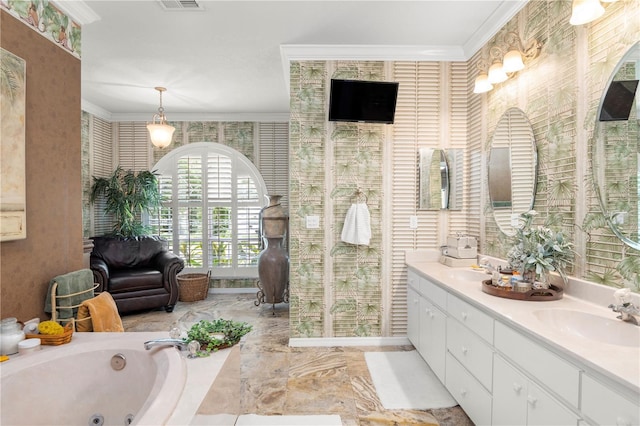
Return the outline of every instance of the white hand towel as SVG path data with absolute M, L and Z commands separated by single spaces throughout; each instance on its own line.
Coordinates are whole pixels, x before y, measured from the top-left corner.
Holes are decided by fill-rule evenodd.
M 358 245 L 369 245 L 371 235 L 370 218 L 370 214 L 366 203 L 353 203 L 349 209 L 346 215 L 341 237 L 342 241 L 348 243 Z

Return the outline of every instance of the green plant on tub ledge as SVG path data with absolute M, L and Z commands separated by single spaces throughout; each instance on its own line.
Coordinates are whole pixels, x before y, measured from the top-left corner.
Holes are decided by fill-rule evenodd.
M 535 288 L 549 288 L 548 272 L 556 271 L 562 278 L 565 285 L 567 281 L 566 268 L 571 265 L 575 254 L 572 244 L 561 231 L 555 231 L 549 227 L 540 225 L 533 226 L 533 221 L 537 213 L 534 209 L 522 214 L 519 218 L 519 225 L 513 238 L 513 245 L 507 255 L 507 259 L 512 269 L 520 271 L 524 279 L 533 282 Z
M 202 320 L 192 326 L 188 331 L 185 341 L 189 343 L 196 340 L 199 344 L 200 348 L 196 355 L 202 357 L 207 356 L 211 353 L 237 344 L 243 336 L 247 334 L 252 330 L 252 326 L 248 323 L 222 319 L 221 318 L 212 321 Z

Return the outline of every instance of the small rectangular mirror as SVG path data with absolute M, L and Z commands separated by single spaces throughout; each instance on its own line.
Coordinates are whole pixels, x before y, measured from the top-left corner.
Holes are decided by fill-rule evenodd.
M 419 172 L 418 205 L 419 210 L 458 210 L 462 209 L 462 201 L 463 175 L 462 171 L 463 163 L 463 150 L 459 149 L 444 150 L 435 148 L 420 148 L 418 163 Z

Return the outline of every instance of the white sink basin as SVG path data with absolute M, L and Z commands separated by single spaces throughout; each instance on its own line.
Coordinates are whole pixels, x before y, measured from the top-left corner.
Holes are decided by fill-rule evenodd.
M 640 327 L 630 323 L 627 323 L 615 318 L 616 314 L 613 311 L 610 318 L 605 317 L 584 312 L 565 309 L 543 309 L 534 311 L 533 314 L 548 327 L 552 327 L 554 330 L 570 336 L 580 337 L 602 343 L 623 346 L 636 347 L 640 347 Z
M 461 281 L 472 281 L 476 283 L 479 283 L 484 280 L 491 279 L 490 275 L 482 271 L 477 271 L 469 269 L 453 269 L 448 271 L 449 277 L 454 280 Z

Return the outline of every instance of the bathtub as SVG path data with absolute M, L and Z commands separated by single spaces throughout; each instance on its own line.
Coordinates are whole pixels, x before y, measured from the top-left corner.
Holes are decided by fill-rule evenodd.
M 187 363 L 195 360 L 188 360 L 175 348 L 159 348 L 148 351 L 144 350 L 143 343 L 148 340 L 160 337 L 167 337 L 167 333 L 131 333 L 75 333 L 71 343 L 58 346 L 45 346 L 38 352 L 12 356 L 0 365 L 0 422 L 3 426 L 20 425 L 160 425 L 168 423 L 182 396 L 187 378 Z M 125 364 L 121 370 L 113 369 L 111 359 L 115 356 L 115 368 Z

